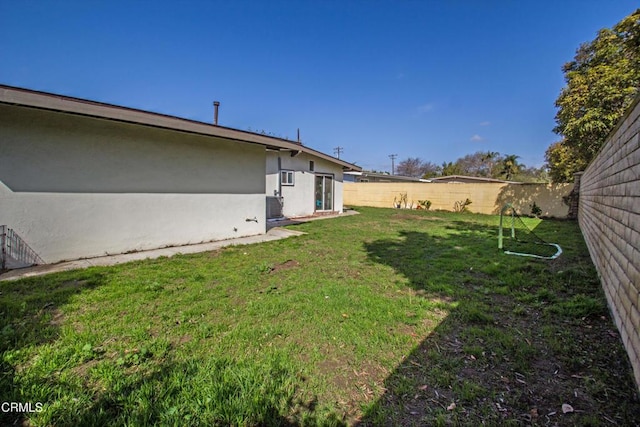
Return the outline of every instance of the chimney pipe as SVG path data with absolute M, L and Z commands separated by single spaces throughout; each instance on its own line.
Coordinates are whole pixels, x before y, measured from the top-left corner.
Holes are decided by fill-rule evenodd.
M 215 101 L 213 102 L 214 108 L 214 125 L 218 126 L 218 114 L 220 103 L 219 101 Z

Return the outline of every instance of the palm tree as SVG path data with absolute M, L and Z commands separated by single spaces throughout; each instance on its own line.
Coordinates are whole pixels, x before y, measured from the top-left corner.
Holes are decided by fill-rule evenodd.
M 517 160 L 520 157 L 516 155 L 506 155 L 502 160 L 502 168 L 500 174 L 505 176 L 505 180 L 510 180 L 517 174 L 521 171 L 522 167 Z
M 487 151 L 486 153 L 482 153 L 482 159 L 481 157 L 482 162 L 486 165 L 487 175 L 489 177 L 494 177 L 494 172 L 495 162 L 499 157 L 501 153 L 497 152 Z

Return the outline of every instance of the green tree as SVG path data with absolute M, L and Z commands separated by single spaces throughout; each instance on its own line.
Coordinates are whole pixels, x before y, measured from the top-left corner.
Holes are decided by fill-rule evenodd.
M 548 170 L 545 166 L 541 167 L 530 166 L 532 167 L 523 166 L 521 171 L 514 179 L 515 181 L 533 183 L 550 183 L 550 178 Z
M 444 162 L 441 167 L 441 175 L 443 176 L 458 175 L 462 175 L 463 173 L 462 169 L 458 163 L 459 162 Z
M 557 108 L 555 132 L 564 138 L 547 150 L 547 163 L 555 179 L 572 180 L 573 173 L 584 169 L 594 157 L 611 131 L 620 119 L 637 94 L 640 83 L 640 8 L 610 29 L 601 29 L 593 41 L 582 44 L 578 49 L 573 61 L 566 63 L 563 67 L 566 83 L 555 103 Z
M 505 155 L 501 162 L 501 167 L 500 174 L 507 180 L 512 180 L 516 175 L 520 173 L 523 168 L 523 166 L 519 164 L 520 163 L 516 160 L 520 157 L 516 155 Z
M 544 156 L 549 167 L 549 176 L 553 182 L 571 182 L 574 180 L 573 175 L 575 172 L 585 169 L 582 166 L 582 162 L 576 154 L 574 149 L 561 141 L 553 143 L 546 151 Z

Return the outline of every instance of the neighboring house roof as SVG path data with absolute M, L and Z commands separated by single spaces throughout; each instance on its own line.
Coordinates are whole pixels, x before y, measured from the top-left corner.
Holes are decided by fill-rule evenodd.
M 364 171 L 362 172 L 346 172 L 346 174 L 359 177 L 362 179 L 374 179 L 380 182 L 396 182 L 400 181 L 405 182 L 424 182 L 426 181 L 420 178 L 380 173 L 370 172 Z
M 490 178 L 469 176 L 455 175 L 449 175 L 451 176 L 436 177 L 427 179 L 429 182 L 440 183 L 500 183 L 519 184 L 519 182 L 501 180 L 497 179 Z
M 283 139 L 254 133 L 183 118 L 131 108 L 60 95 L 4 85 L 0 85 L 0 104 L 16 105 L 71 114 L 165 129 L 220 138 L 242 142 L 262 145 L 267 148 L 276 150 L 307 153 L 342 166 L 345 171 L 362 171 L 360 167 L 315 150 L 298 143 Z

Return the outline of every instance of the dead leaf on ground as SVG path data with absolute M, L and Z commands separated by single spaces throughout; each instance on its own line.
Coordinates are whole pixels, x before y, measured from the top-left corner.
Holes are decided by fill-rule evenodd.
M 562 412 L 566 414 L 566 413 L 570 413 L 574 412 L 574 408 L 570 405 L 565 403 L 566 404 L 562 404 Z

